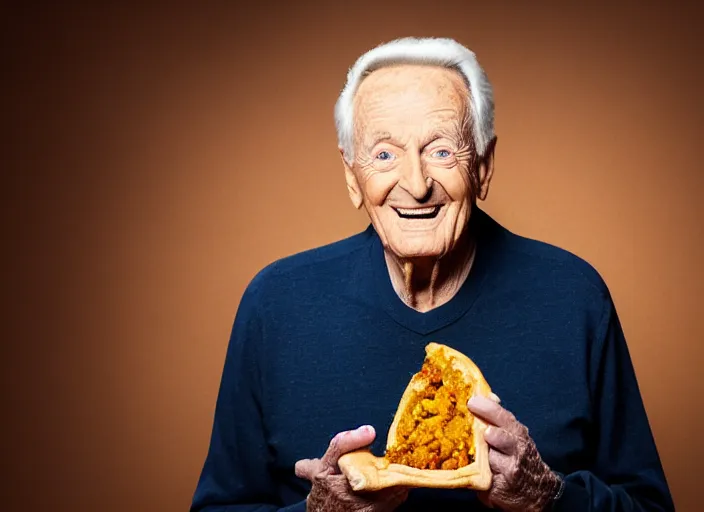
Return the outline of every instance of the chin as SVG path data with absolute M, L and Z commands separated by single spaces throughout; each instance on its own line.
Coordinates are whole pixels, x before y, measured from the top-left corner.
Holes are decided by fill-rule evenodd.
M 393 243 L 389 244 L 389 249 L 400 258 L 404 259 L 415 258 L 438 258 L 444 255 L 447 251 L 447 244 L 438 244 L 434 241 L 431 243 L 423 243 L 420 241 L 411 241 L 405 240 L 398 243 Z

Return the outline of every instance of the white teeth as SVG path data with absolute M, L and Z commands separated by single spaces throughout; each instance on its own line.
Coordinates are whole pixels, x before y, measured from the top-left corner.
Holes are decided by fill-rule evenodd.
M 434 213 L 437 207 L 427 207 L 425 208 L 417 208 L 409 209 L 397 208 L 398 212 L 403 215 L 426 215 Z

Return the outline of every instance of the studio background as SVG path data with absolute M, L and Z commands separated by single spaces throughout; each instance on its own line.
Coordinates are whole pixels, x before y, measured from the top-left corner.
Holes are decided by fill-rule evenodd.
M 330 2 L 309 3 L 211 3 L 200 5 L 90 7 L 65 4 L 8 9 L 3 17 L 3 117 L 9 129 L 4 138 L 4 217 L 11 247 L 4 252 L 5 287 L 11 306 L 5 320 L 3 387 L 5 391 L 3 510 L 187 511 L 206 452 L 228 336 L 241 293 L 256 272 L 275 259 L 354 234 L 367 226 L 366 216 L 352 208 L 346 193 L 331 113 L 348 68 L 361 53 L 384 41 L 407 35 L 452 37 L 474 50 L 495 86 L 497 147 L 496 173 L 485 209 L 510 230 L 567 248 L 593 264 L 609 285 L 623 324 L 656 440 L 678 510 L 699 512 L 701 505 L 703 320 L 702 143 L 704 137 L 701 10 L 681 4 L 564 6 L 564 2 Z

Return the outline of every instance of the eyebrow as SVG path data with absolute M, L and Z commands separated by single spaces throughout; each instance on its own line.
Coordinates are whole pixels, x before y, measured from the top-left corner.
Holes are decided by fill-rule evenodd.
M 369 150 L 381 142 L 390 142 L 398 146 L 404 146 L 399 140 L 394 138 L 390 132 L 386 131 L 376 131 L 378 132 L 373 132 L 366 138 L 365 145 Z M 422 146 L 424 146 L 439 138 L 447 138 L 453 140 L 458 139 L 458 134 L 454 127 L 439 127 L 441 128 L 436 128 L 427 136 L 423 137 L 423 142 Z
M 381 131 L 379 132 L 374 132 L 366 138 L 366 143 L 367 147 L 371 148 L 380 142 L 392 140 L 393 138 L 390 132 L 386 131 Z
M 453 141 L 457 139 L 459 135 L 455 129 L 447 127 L 442 127 L 434 129 L 428 136 L 422 138 L 423 142 L 422 147 L 434 141 L 439 138 L 444 138 L 453 140 Z

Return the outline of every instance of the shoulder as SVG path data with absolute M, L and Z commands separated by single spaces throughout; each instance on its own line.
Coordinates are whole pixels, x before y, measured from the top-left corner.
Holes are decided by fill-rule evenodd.
M 490 232 L 494 233 L 497 243 L 492 244 L 493 269 L 498 292 L 508 293 L 526 300 L 541 300 L 554 304 L 562 304 L 566 307 L 602 311 L 611 300 L 609 290 L 603 278 L 594 266 L 583 258 L 567 250 L 546 242 L 533 239 L 513 233 L 492 219 Z
M 254 299 L 259 300 L 273 292 L 280 293 L 284 289 L 297 285 L 308 288 L 312 285 L 318 285 L 350 275 L 349 270 L 361 259 L 365 257 L 364 251 L 368 246 L 373 235 L 370 227 L 364 231 L 338 241 L 288 256 L 277 260 L 267 265 L 256 274 L 247 287 L 243 299 Z
M 591 292 L 600 296 L 607 296 L 609 292 L 606 283 L 594 266 L 581 257 L 567 250 L 543 241 L 532 239 L 512 233 L 507 233 L 507 247 L 513 260 L 528 268 L 532 269 L 550 279 L 553 284 L 562 284 L 566 281 L 578 285 L 586 292 Z
M 493 279 L 495 298 L 501 299 L 503 307 L 520 310 L 523 319 L 533 314 L 543 329 L 548 330 L 548 324 L 558 333 L 571 332 L 570 339 L 594 340 L 602 338 L 614 305 L 608 286 L 600 273 L 590 262 L 572 252 L 549 243 L 518 235 L 502 228 L 503 233 L 496 256 L 498 260 Z M 562 335 L 555 335 L 555 339 L 563 339 Z

